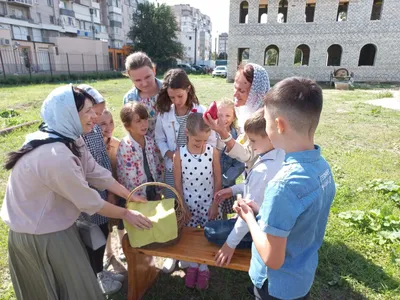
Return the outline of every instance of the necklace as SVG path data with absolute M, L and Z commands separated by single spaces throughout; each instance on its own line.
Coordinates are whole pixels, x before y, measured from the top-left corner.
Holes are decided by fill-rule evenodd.
M 187 151 L 193 159 L 198 160 L 198 162 L 201 162 L 201 158 L 205 151 L 204 147 L 203 149 L 204 145 L 202 148 L 201 154 L 193 154 L 188 150 L 190 149 L 186 149 L 189 151 Z

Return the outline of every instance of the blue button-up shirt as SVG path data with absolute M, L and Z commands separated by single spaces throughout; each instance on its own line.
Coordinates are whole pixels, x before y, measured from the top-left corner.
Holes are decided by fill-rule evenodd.
M 274 270 L 267 268 L 254 245 L 252 247 L 252 256 L 249 274 L 253 283 L 256 287 L 261 288 L 268 277 L 268 290 L 271 296 L 282 299 L 293 299 L 305 296 L 311 288 L 318 263 L 318 251 L 323 241 L 330 208 L 335 195 L 336 190 L 330 166 L 322 156 L 320 148 L 316 145 L 314 150 L 290 153 L 286 154 L 285 161 L 282 167 L 273 180 L 270 181 L 265 192 L 264 201 L 257 217 L 257 222 L 265 233 L 275 236 L 287 238 L 285 261 L 280 269 Z

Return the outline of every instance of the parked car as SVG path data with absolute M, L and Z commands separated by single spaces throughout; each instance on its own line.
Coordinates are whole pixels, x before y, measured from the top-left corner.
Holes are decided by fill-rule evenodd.
M 212 75 L 212 77 L 219 76 L 225 78 L 227 77 L 227 67 L 225 66 L 218 66 L 213 70 Z
M 206 73 L 204 68 L 202 66 L 196 65 L 192 65 L 190 66 L 196 69 L 196 73 L 199 74 L 204 74 Z
M 192 67 L 188 64 L 184 63 L 185 64 L 177 64 L 177 68 L 180 68 L 184 70 L 187 74 L 196 73 L 196 69 Z

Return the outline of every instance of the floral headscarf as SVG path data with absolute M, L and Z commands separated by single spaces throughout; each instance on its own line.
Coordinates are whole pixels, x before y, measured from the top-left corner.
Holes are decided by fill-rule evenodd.
M 254 70 L 253 80 L 249 94 L 245 105 L 239 107 L 235 107 L 235 111 L 238 119 L 238 124 L 241 132 L 243 132 L 244 124 L 249 117 L 255 112 L 263 106 L 263 98 L 270 88 L 270 83 L 268 74 L 266 70 L 261 66 L 257 64 L 250 63 Z

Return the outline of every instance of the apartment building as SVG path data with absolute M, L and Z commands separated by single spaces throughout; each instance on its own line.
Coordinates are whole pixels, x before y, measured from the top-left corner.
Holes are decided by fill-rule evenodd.
M 184 55 L 183 62 L 193 64 L 192 63 L 209 65 L 211 59 L 212 45 L 212 23 L 210 17 L 201 13 L 199 9 L 194 8 L 187 4 L 173 5 L 172 8 L 176 18 L 180 32 L 178 32 L 178 38 L 184 47 Z
M 227 55 L 228 50 L 228 37 L 229 37 L 228 33 L 222 33 L 219 35 L 218 44 L 218 55 L 224 54 L 222 55 Z
M 264 66 L 273 80 L 278 80 L 291 76 L 303 76 L 322 81 L 329 81 L 331 72 L 335 69 L 345 68 L 354 73 L 355 81 L 400 81 L 400 51 L 398 46 L 400 42 L 400 29 L 399 22 L 400 0 L 250 0 L 246 1 L 238 0 L 230 0 L 230 21 L 228 51 L 228 78 L 233 79 L 238 64 L 242 61 L 253 62 Z
M 123 69 L 124 46 L 133 43 L 127 37 L 133 12 L 137 5 L 137 0 L 0 0 L 0 49 L 22 52 L 22 55 L 29 55 L 31 60 L 37 63 L 35 52 L 41 51 L 47 53 L 55 54 L 60 52 L 65 53 L 81 54 L 97 53 L 102 56 L 108 56 L 108 63 L 115 69 Z M 40 55 L 40 57 L 47 57 L 47 55 Z

